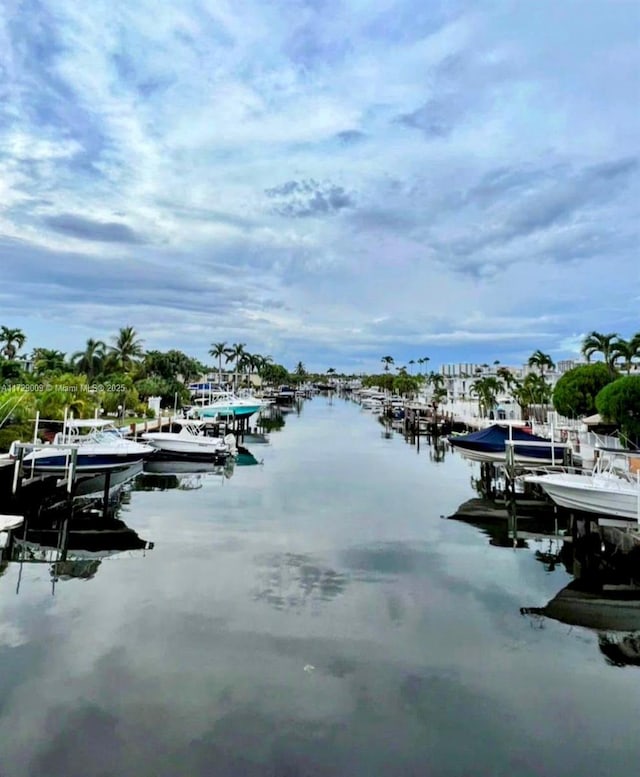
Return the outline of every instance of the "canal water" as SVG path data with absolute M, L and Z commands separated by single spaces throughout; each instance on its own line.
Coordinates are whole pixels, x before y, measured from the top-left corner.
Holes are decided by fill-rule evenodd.
M 448 450 L 438 455 L 423 442 L 420 452 L 350 401 L 317 397 L 287 416 L 283 429 L 271 433 L 269 445 L 254 444 L 232 471 L 148 473 L 138 479 L 118 510 L 118 519 L 153 547 L 103 558 L 84 575 L 59 567 L 53 581 L 51 565 L 11 562 L 0 569 L 0 776 L 5 777 L 190 777 L 425 777 L 628 775 L 636 772 L 640 754 L 640 668 L 616 665 L 601 651 L 597 632 L 519 613 L 522 607 L 544 605 L 572 580 L 562 564 L 543 563 L 547 543 L 528 542 L 525 548 L 503 547 L 478 527 L 446 518 L 474 494 L 472 483 L 478 468 Z

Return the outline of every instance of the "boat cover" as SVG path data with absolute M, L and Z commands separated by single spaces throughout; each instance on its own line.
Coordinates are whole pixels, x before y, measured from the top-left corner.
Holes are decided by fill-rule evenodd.
M 495 424 L 487 428 L 462 436 L 452 436 L 448 437 L 449 442 L 456 447 L 472 450 L 496 453 L 505 451 L 510 432 L 509 427 Z M 529 443 L 547 443 L 547 447 L 519 445 L 514 446 L 516 453 L 533 457 L 547 458 L 550 454 L 551 445 L 549 440 L 517 427 L 511 427 L 511 439 L 516 442 Z M 563 447 L 556 447 L 554 455 L 561 460 L 563 454 Z

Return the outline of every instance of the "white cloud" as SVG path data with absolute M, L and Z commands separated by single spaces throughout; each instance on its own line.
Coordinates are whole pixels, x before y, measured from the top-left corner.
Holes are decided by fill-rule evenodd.
M 562 356 L 575 331 L 628 329 L 636 324 L 615 308 L 621 297 L 614 278 L 627 278 L 625 295 L 637 293 L 637 131 L 633 96 L 637 89 L 638 50 L 623 8 L 615 19 L 594 6 L 578 23 L 561 10 L 552 35 L 537 35 L 546 14 L 539 7 L 519 4 L 498 15 L 490 5 L 432 8 L 402 0 L 351 3 L 326 14 L 306 2 L 273 7 L 260 3 L 190 2 L 174 7 L 140 0 L 117 9 L 109 2 L 95 2 L 89 15 L 73 3 L 40 3 L 28 23 L 13 9 L 0 20 L 0 66 L 5 74 L 0 127 L 0 229 L 32 255 L 34 269 L 48 251 L 75 255 L 89 266 L 128 265 L 119 293 L 110 277 L 111 309 L 96 319 L 72 297 L 70 275 L 52 287 L 25 285 L 9 272 L 11 249 L 0 249 L 0 279 L 14 302 L 3 309 L 28 330 L 29 342 L 76 350 L 78 334 L 108 336 L 94 327 L 134 319 L 148 343 L 194 349 L 202 359 L 208 350 L 207 313 L 212 298 L 171 287 L 175 277 L 216 287 L 225 304 L 214 309 L 211 330 L 251 340 L 255 350 L 275 344 L 283 350 L 273 358 L 301 358 L 311 366 L 333 348 L 337 359 L 370 357 L 369 321 L 388 314 L 387 327 L 374 333 L 409 355 L 412 347 L 432 345 L 434 363 L 493 348 L 501 355 L 501 342 L 517 336 Z M 264 193 L 288 182 L 317 182 L 320 199 L 275 202 Z M 53 333 L 42 324 L 49 317 L 65 318 L 71 310 L 78 316 L 72 331 Z M 598 178 L 597 166 L 626 165 L 628 172 Z M 156 340 L 166 316 L 173 320 L 172 334 Z M 126 280 L 132 273 L 139 293 L 139 311 Z M 27 288 L 37 295 L 27 307 L 43 312 L 25 316 Z M 340 193 L 340 207 L 327 207 L 329 192 Z M 559 31 L 572 28 L 572 45 Z M 138 244 L 113 243 L 128 236 Z M 156 279 L 167 279 L 160 294 Z

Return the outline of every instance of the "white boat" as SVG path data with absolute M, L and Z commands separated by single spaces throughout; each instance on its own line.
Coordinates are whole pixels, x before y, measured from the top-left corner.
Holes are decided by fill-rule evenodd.
M 567 508 L 640 521 L 640 473 L 634 464 L 629 465 L 635 458 L 617 451 L 612 456 L 600 455 L 592 472 L 588 474 L 581 474 L 569 472 L 550 472 L 542 474 L 528 475 L 523 478 L 524 482 L 538 484 L 557 505 Z
M 189 419 L 178 419 L 174 422 L 182 425 L 179 432 L 142 433 L 141 438 L 163 453 L 196 456 L 204 456 L 218 458 L 224 458 L 236 452 L 236 441 L 233 434 L 227 434 L 224 438 L 206 435 L 206 422 Z
M 156 451 L 151 446 L 125 439 L 120 431 L 107 419 L 70 419 L 65 424 L 62 432 L 56 434 L 51 444 L 26 444 L 16 441 L 11 445 L 10 454 L 13 459 L 18 458 L 18 447 L 27 448 L 23 460 L 23 467 L 39 473 L 63 474 L 68 471 L 76 451 L 76 472 L 97 472 L 128 467 Z
M 369 410 L 375 412 L 379 411 L 381 409 L 386 397 L 385 393 L 372 389 L 364 389 L 360 394 L 360 403 L 363 409 Z

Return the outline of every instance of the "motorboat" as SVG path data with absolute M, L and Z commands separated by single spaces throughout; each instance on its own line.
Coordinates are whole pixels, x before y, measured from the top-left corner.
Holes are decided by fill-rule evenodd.
M 196 418 L 221 418 L 231 417 L 239 419 L 248 418 L 271 404 L 255 397 L 240 397 L 224 392 L 220 392 L 199 399 L 191 408 L 189 415 Z
M 148 445 L 124 438 L 121 432 L 108 419 L 95 419 L 71 419 L 65 422 L 63 430 L 55 435 L 52 443 L 12 443 L 10 454 L 14 460 L 18 458 L 20 447 L 25 451 L 22 461 L 23 467 L 39 473 L 63 474 L 70 470 L 75 455 L 75 472 L 100 472 L 112 469 L 126 468 L 154 453 L 155 449 Z
M 164 454 L 177 455 L 202 456 L 222 459 L 234 454 L 236 450 L 236 441 L 233 433 L 222 437 L 207 435 L 207 420 L 176 419 L 175 423 L 179 424 L 181 428 L 179 432 L 155 432 L 142 434 L 141 438 Z
M 638 453 L 615 451 L 610 451 L 608 455 L 602 451 L 598 457 L 593 471 L 586 474 L 565 471 L 526 475 L 522 478 L 524 482 L 539 485 L 555 504 L 567 508 L 623 518 L 640 522 L 640 466 L 640 457 Z
M 513 446 L 514 463 L 562 463 L 566 445 L 555 443 L 548 439 L 537 436 L 524 428 L 511 425 L 493 424 L 487 428 L 471 433 L 463 435 L 451 435 L 447 438 L 450 444 L 466 458 L 474 461 L 506 463 L 508 446 Z

